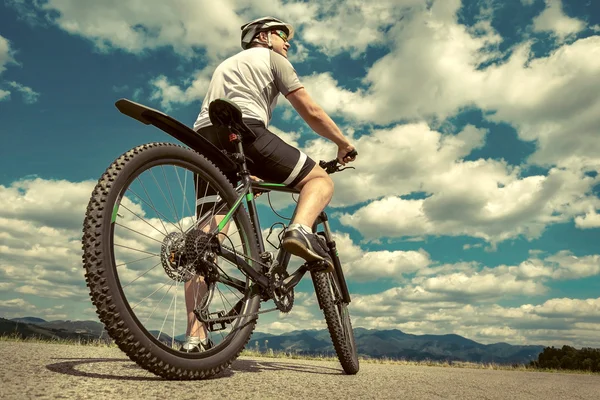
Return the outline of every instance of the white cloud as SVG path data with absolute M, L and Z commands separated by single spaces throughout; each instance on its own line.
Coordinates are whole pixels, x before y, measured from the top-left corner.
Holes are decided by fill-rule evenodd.
M 538 344 L 547 346 L 568 344 L 579 347 L 597 347 L 597 337 L 594 332 L 600 327 L 599 319 L 600 299 L 550 299 L 538 305 L 526 304 L 514 307 L 503 307 L 496 304 L 478 303 L 459 305 L 455 303 L 433 302 L 425 303 L 413 302 L 406 298 L 390 296 L 387 291 L 379 295 L 367 296 L 354 296 L 349 310 L 353 318 L 353 326 L 382 329 L 400 329 L 409 334 L 445 334 L 454 333 L 485 344 L 505 342 L 515 345 Z
M 150 84 L 153 88 L 149 99 L 156 100 L 160 100 L 162 107 L 167 111 L 171 110 L 173 104 L 188 104 L 197 101 L 198 105 L 202 104 L 202 100 L 205 95 L 208 88 L 214 67 L 212 65 L 196 72 L 191 84 L 187 89 L 183 90 L 178 86 L 170 83 L 168 78 L 162 75 L 151 80 Z M 200 107 L 197 108 L 199 112 Z M 191 120 L 190 126 L 193 122 Z
M 307 90 L 318 104 L 328 113 L 332 114 L 353 115 L 359 116 L 368 115 L 374 115 L 377 111 L 377 103 L 374 103 L 371 98 L 367 98 L 361 89 L 355 92 L 339 87 L 337 82 L 332 76 L 330 72 L 324 73 L 316 73 L 309 76 L 300 77 L 300 80 Z
M 66 319 L 68 315 L 60 312 L 68 309 L 61 305 L 52 307 L 43 304 L 39 305 L 33 304 L 21 298 L 15 298 L 7 300 L 0 300 L 0 315 L 7 319 L 28 316 L 40 316 L 47 320 Z
M 26 104 L 32 104 L 37 102 L 40 95 L 40 93 L 36 92 L 32 89 L 17 82 L 12 81 L 7 84 L 14 88 L 22 94 L 23 100 Z
M 11 48 L 11 43 L 7 39 L 0 35 L 0 76 L 5 70 L 9 64 L 19 65 L 14 57 L 15 52 L 13 48 Z M 36 102 L 40 94 L 29 87 L 15 81 L 7 82 L 8 86 L 13 88 L 20 92 L 26 104 L 32 104 Z M 11 91 L 0 88 L 0 101 L 11 99 Z
M 343 212 L 340 218 L 341 223 L 359 230 L 366 239 L 375 240 L 385 237 L 418 237 L 424 235 L 466 235 L 481 238 L 493 244 L 522 235 L 530 239 L 539 237 L 549 224 L 564 222 L 588 212 L 590 207 L 600 207 L 600 200 L 590 192 L 599 180 L 576 170 L 552 168 L 546 176 L 539 175 L 522 177 L 520 167 L 509 167 L 505 162 L 492 160 L 460 161 L 460 154 L 477 144 L 479 139 L 469 141 L 459 136 L 447 138 L 433 131 L 406 126 L 388 131 L 380 131 L 368 136 L 364 136 L 356 143 L 363 163 L 355 162 L 357 169 L 339 177 L 342 184 L 336 186 L 333 206 L 354 204 L 373 199 L 354 212 Z M 399 197 L 414 192 L 426 192 L 425 199 L 406 199 Z M 394 171 L 394 175 L 385 175 L 380 171 Z
M 379 293 L 352 295 L 351 311 L 354 326 L 384 329 L 396 328 L 412 334 L 455 333 L 485 343 L 503 341 L 515 344 L 554 343 L 578 345 L 589 345 L 597 340 L 592 333 L 600 323 L 600 299 L 549 298 L 538 305 L 526 304 L 513 307 L 503 307 L 496 302 L 510 299 L 515 302 L 524 299 L 539 298 L 549 290 L 546 284 L 554 280 L 579 279 L 600 275 L 600 255 L 593 255 L 577 257 L 568 251 L 563 251 L 541 258 L 537 257 L 542 253 L 533 251 L 534 256 L 515 266 L 482 267 L 476 262 L 437 265 L 433 263 L 419 271 L 404 286 L 391 288 Z
M 309 18 L 315 7 L 303 2 L 284 3 L 280 1 L 273 2 L 242 0 L 221 2 L 217 8 L 210 0 L 180 0 L 174 5 L 156 1 L 145 2 L 141 8 L 135 3 L 119 3 L 100 1 L 83 5 L 77 0 L 50 0 L 43 3 L 36 2 L 31 8 L 23 6 L 15 7 L 21 14 L 31 19 L 33 13 L 37 14 L 37 19 L 46 19 L 71 34 L 81 36 L 92 41 L 97 49 L 104 52 L 114 49 L 120 49 L 137 54 L 164 47 L 170 47 L 177 53 L 186 57 L 192 57 L 205 51 L 207 56 L 212 59 L 220 58 L 240 49 L 240 26 L 261 14 L 278 16 L 300 23 Z
M 579 216 L 575 218 L 575 223 L 578 228 L 583 229 L 600 228 L 600 214 L 596 210 L 592 208 L 583 216 Z
M 89 181 L 74 183 L 64 180 L 46 180 L 38 178 L 15 181 L 9 186 L 0 185 L 0 217 L 23 221 L 30 221 L 39 226 L 46 226 L 55 229 L 61 229 L 80 230 L 86 206 L 92 192 L 95 182 Z
M 576 299 L 562 298 L 560 299 L 552 299 L 548 300 L 543 304 L 534 308 L 533 312 L 538 315 L 551 318 L 566 318 L 570 320 L 579 320 L 587 318 L 592 318 L 600 322 L 600 299 Z
M 14 57 L 14 52 L 11 48 L 10 42 L 7 39 L 0 35 L 0 74 L 5 71 L 7 65 L 12 64 L 16 64 Z
M 585 27 L 585 22 L 578 19 L 567 16 L 563 11 L 562 6 L 562 0 L 546 0 L 546 7 L 541 14 L 534 18 L 533 23 L 535 32 L 551 32 L 558 37 L 560 41 L 583 30 Z
M 494 83 L 487 96 L 479 102 L 483 108 L 498 111 L 489 117 L 493 121 L 505 121 L 513 124 L 522 140 L 537 142 L 537 151 L 527 160 L 531 163 L 542 165 L 561 165 L 597 169 L 600 164 L 598 153 L 600 146 L 597 140 L 597 127 L 600 120 L 600 99 L 595 95 L 600 89 L 600 36 L 592 36 L 561 47 L 547 57 L 530 60 L 531 53 L 528 45 L 522 45 L 505 65 L 489 68 L 487 82 Z
M 390 52 L 375 62 L 368 70 L 363 80 L 363 87 L 353 91 L 347 89 L 337 83 L 334 76 L 325 73 L 301 78 L 308 90 L 327 111 L 357 122 L 387 124 L 407 120 L 430 119 L 443 120 L 466 107 L 478 107 L 485 111 L 488 119 L 495 122 L 506 122 L 514 126 L 522 140 L 536 142 L 538 149 L 530 158 L 529 162 L 542 165 L 576 165 L 597 168 L 600 142 L 596 140 L 597 127 L 600 123 L 600 100 L 596 94 L 600 89 L 600 36 L 590 36 L 562 46 L 543 57 L 534 58 L 529 41 L 508 49 L 509 54 L 500 54 L 496 48 L 503 40 L 493 29 L 488 19 L 482 18 L 472 29 L 458 24 L 455 14 L 461 3 L 454 1 L 435 2 L 430 11 L 415 12 L 392 27 L 388 36 L 393 40 Z M 509 56 L 505 62 L 493 63 L 504 55 Z M 481 63 L 492 62 L 488 67 L 480 68 Z M 482 8 L 482 16 L 489 14 Z
M 415 0 L 381 0 L 374 2 L 366 2 L 358 0 L 349 0 L 341 2 L 337 0 L 320 1 L 319 18 L 312 19 L 305 24 L 303 31 L 302 39 L 310 43 L 326 55 L 336 55 L 347 50 L 354 58 L 362 55 L 368 46 L 382 45 L 386 43 L 386 34 L 385 30 L 410 13 L 414 7 L 422 3 Z
M 0 311 L 4 318 L 19 317 L 25 316 L 23 314 L 28 314 L 37 310 L 35 306 L 20 298 L 14 298 L 16 299 L 4 300 L 0 300 Z
M 348 233 L 334 232 L 334 238 L 343 267 L 345 276 L 356 281 L 368 281 L 380 279 L 384 279 L 388 281 L 402 281 L 405 275 L 410 275 L 429 266 L 432 262 L 428 253 L 422 249 L 415 251 L 391 251 L 387 250 L 373 251 L 364 251 L 352 241 Z

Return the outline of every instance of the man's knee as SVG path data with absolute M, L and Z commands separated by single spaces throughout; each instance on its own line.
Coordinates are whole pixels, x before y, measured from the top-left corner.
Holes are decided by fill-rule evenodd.
M 295 187 L 296 189 L 300 190 L 309 182 L 316 179 L 318 180 L 319 184 L 323 186 L 323 190 L 329 190 L 333 193 L 334 186 L 334 182 L 326 171 L 318 165 L 315 165 L 308 175 L 301 180 Z

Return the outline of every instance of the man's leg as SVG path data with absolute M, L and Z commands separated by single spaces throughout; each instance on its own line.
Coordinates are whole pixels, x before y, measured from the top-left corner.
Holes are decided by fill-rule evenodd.
M 207 293 L 208 287 L 202 275 L 196 275 L 190 280 L 184 283 L 184 287 L 187 315 L 187 326 L 186 335 L 188 339 L 188 344 L 192 345 L 201 343 L 206 346 L 207 342 L 208 332 L 204 324 L 198 321 L 193 311 L 197 305 L 201 303 L 203 296 Z M 211 223 L 206 226 L 202 230 L 206 232 L 215 228 L 223 219 L 225 215 L 218 215 L 211 219 Z M 226 234 L 229 228 L 230 222 L 228 222 L 221 231 Z M 219 235 L 217 240 L 222 241 L 223 237 Z
M 285 233 L 282 243 L 283 247 L 289 252 L 310 262 L 315 261 L 324 261 L 328 266 L 328 270 L 333 270 L 333 262 L 328 252 L 327 246 L 323 238 L 312 231 L 312 227 L 318 215 L 329 203 L 333 195 L 334 186 L 333 182 L 327 173 L 320 166 L 315 165 L 309 174 L 300 181 L 295 187 L 300 190 L 300 195 L 295 217 Z
M 296 211 L 296 214 L 292 222 L 310 227 L 312 226 L 320 212 L 328 205 L 332 198 L 334 190 L 334 183 L 328 174 L 319 165 L 315 165 L 309 174 L 300 181 L 295 187 L 300 190 L 299 200 Z

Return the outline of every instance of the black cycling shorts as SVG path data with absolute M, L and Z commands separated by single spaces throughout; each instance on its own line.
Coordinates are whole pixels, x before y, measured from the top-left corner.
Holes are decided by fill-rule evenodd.
M 266 128 L 262 121 L 244 118 L 244 123 L 256 134 L 256 139 L 251 143 L 243 144 L 244 153 L 247 158 L 247 165 L 251 174 L 265 181 L 275 183 L 282 183 L 290 187 L 295 187 L 301 180 L 307 176 L 317 163 L 298 149 L 290 145 Z M 202 135 L 219 149 L 223 149 L 229 152 L 236 152 L 236 146 L 229 141 L 229 130 L 225 127 L 208 126 L 198 129 L 198 134 Z M 203 213 L 213 206 L 216 200 L 216 191 L 211 187 L 207 187 L 207 183 L 201 181 L 198 185 L 197 196 L 197 213 Z M 235 172 L 225 175 L 235 188 L 239 179 Z

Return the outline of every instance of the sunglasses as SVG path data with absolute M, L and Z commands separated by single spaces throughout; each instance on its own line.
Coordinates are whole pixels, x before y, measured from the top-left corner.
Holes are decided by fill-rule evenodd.
M 281 37 L 282 40 L 287 43 L 288 41 L 288 37 L 286 33 L 284 31 L 280 30 L 275 30 L 274 32 L 280 37 Z

